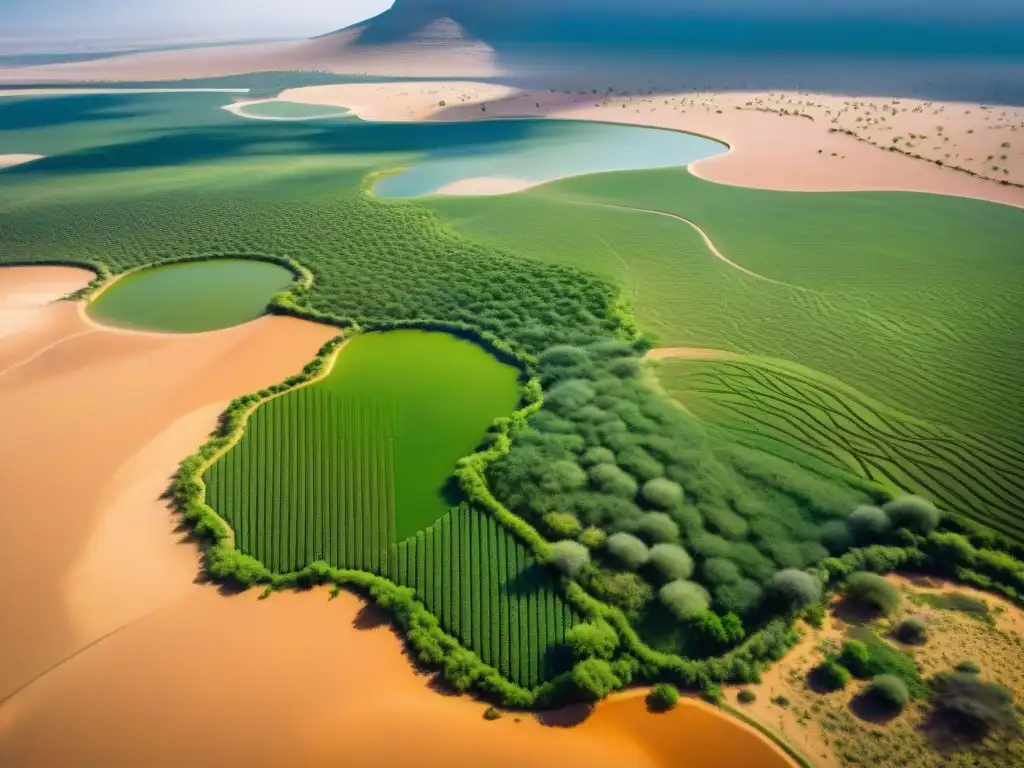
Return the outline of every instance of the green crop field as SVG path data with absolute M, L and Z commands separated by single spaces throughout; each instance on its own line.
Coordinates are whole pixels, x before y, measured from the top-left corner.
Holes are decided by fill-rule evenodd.
M 884 409 L 897 434 L 951 434 L 951 444 L 923 451 L 918 447 L 878 461 L 899 464 L 899 469 L 868 471 L 861 461 L 833 461 L 867 478 L 897 479 L 900 486 L 928 493 L 959 513 L 1021 537 L 1019 520 L 1024 521 L 1024 484 L 1019 457 L 1024 449 L 1024 344 L 1020 344 L 1024 313 L 1018 290 L 1024 279 L 1019 243 L 1024 241 L 1024 210 L 976 201 L 909 193 L 786 193 L 735 188 L 705 182 L 679 169 L 589 176 L 552 183 L 509 198 L 431 198 L 423 203 L 443 214 L 460 233 L 543 260 L 592 270 L 624 285 L 641 327 L 656 334 L 660 346 L 704 347 L 794 362 L 823 387 L 842 386 Z M 998 487 L 982 491 L 989 478 L 958 458 L 979 446 Z M 705 231 L 722 254 L 754 276 L 715 257 L 693 226 L 663 213 L 685 217 Z M 825 447 L 775 431 L 773 440 L 817 455 Z M 762 397 L 757 408 L 744 408 L 748 433 L 775 415 L 751 415 L 767 407 Z M 689 406 L 695 393 L 671 380 L 667 386 Z M 836 427 L 826 419 L 815 427 L 837 441 Z M 714 423 L 723 413 L 706 408 L 697 411 Z M 738 405 L 725 423 L 735 425 Z
M 464 506 L 454 509 L 432 526 L 399 544 L 390 570 L 393 581 L 412 587 L 445 628 L 506 677 L 526 687 L 533 687 L 565 670 L 565 660 L 557 654 L 568 629 L 581 620 L 562 599 L 550 572 L 539 566 L 525 548 L 488 514 Z
M 208 501 L 235 529 L 238 548 L 280 573 L 294 572 L 319 559 L 336 566 L 387 574 L 389 547 L 439 520 L 454 500 L 448 482 L 458 458 L 471 453 L 493 419 L 511 412 L 518 398 L 515 369 L 498 362 L 474 344 L 445 334 L 406 330 L 359 336 L 348 343 L 331 372 L 318 382 L 271 400 L 255 409 L 241 441 L 210 468 L 207 475 Z

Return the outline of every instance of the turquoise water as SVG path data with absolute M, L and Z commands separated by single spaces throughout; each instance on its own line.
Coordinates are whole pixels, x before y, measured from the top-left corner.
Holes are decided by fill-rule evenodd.
M 343 117 L 352 114 L 347 108 L 321 105 L 311 105 L 289 102 L 271 101 L 248 104 L 238 108 L 239 114 L 248 117 L 260 119 L 295 120 L 308 120 Z
M 536 182 L 543 182 L 563 177 L 610 171 L 647 169 L 680 166 L 727 151 L 727 147 L 719 142 L 691 134 L 643 127 L 560 120 L 496 120 L 474 123 L 475 130 L 489 139 L 458 146 L 444 146 L 414 160 L 408 169 L 383 179 L 374 186 L 374 192 L 382 197 L 405 198 L 430 194 L 453 182 L 480 177 L 504 177 Z M 528 131 L 508 131 L 511 123 L 530 123 Z

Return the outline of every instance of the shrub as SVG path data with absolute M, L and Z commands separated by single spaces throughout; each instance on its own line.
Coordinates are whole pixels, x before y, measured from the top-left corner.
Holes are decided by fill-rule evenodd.
M 587 482 L 587 474 L 575 461 L 561 460 L 552 463 L 541 479 L 539 484 L 542 489 L 550 493 L 565 493 L 577 490 L 585 486 Z
M 891 712 L 901 712 L 910 700 L 910 693 L 904 681 L 895 675 L 883 674 L 873 678 L 865 691 L 865 695 L 878 705 Z
M 607 535 L 602 529 L 592 526 L 582 531 L 577 540 L 589 549 L 596 549 L 604 545 L 607 539 Z
M 833 659 L 828 659 L 816 668 L 815 672 L 815 676 L 817 680 L 826 691 L 835 691 L 844 689 L 852 678 L 851 673 L 843 666 Z
M 738 582 L 717 587 L 714 591 L 715 602 L 719 610 L 726 613 L 731 612 L 740 615 L 744 614 L 761 604 L 763 596 L 763 590 L 760 585 L 750 579 L 742 579 Z
M 498 710 L 493 707 L 488 707 L 485 711 L 483 716 L 485 720 L 491 721 L 502 718 L 502 713 Z M 443 107 L 443 101 L 442 104 Z
M 678 527 L 674 520 L 667 514 L 662 512 L 649 512 L 642 515 L 635 526 L 635 531 L 652 543 L 667 542 L 675 541 L 678 537 Z
M 710 558 L 704 562 L 701 570 L 705 581 L 711 585 L 718 585 L 738 582 L 741 578 L 741 574 L 736 564 L 729 560 L 722 558 Z
M 682 503 L 684 496 L 682 487 L 674 481 L 663 478 L 655 478 L 644 483 L 642 490 L 642 497 L 650 504 L 663 509 L 667 509 Z
M 659 543 L 650 548 L 649 561 L 666 580 L 688 579 L 692 574 L 694 568 L 692 559 L 685 549 L 675 544 Z
M 622 532 L 611 535 L 606 542 L 606 548 L 611 555 L 625 567 L 634 571 L 648 561 L 649 554 L 648 546 L 642 541 L 629 533 Z
M 773 575 L 771 582 L 771 589 L 776 598 L 788 611 L 799 611 L 819 601 L 822 595 L 822 588 L 820 583 L 814 576 L 809 573 L 795 569 L 784 569 Z
M 1013 704 L 1013 693 L 1006 688 L 994 683 L 984 681 L 976 674 L 958 672 L 937 675 L 931 682 L 933 694 L 933 716 L 940 725 L 953 729 L 959 734 L 979 741 L 992 733 L 1018 734 L 1020 730 Z
M 577 659 L 583 659 L 591 657 L 611 659 L 619 644 L 619 638 L 615 631 L 608 623 L 602 621 L 598 623 L 584 622 L 576 625 L 566 632 L 565 639 L 567 645 Z
M 679 700 L 679 692 L 674 685 L 666 683 L 659 683 L 653 687 L 646 697 L 648 705 L 652 710 L 661 712 L 670 710 L 675 707 Z
M 580 462 L 583 466 L 590 467 L 601 464 L 610 465 L 614 465 L 615 460 L 615 456 L 614 452 L 607 448 L 599 446 L 590 448 L 581 457 Z
M 901 622 L 897 627 L 895 633 L 897 638 L 902 642 L 906 644 L 920 645 L 925 643 L 927 639 L 927 626 L 925 620 L 921 617 L 911 617 Z
M 571 578 L 575 578 L 590 560 L 589 550 L 580 543 L 569 540 L 552 543 L 550 550 L 550 563 L 563 573 Z
M 582 527 L 578 519 L 572 514 L 556 512 L 550 512 L 543 516 L 544 525 L 553 538 L 558 539 L 563 539 L 572 538 L 578 535 L 582 529 Z
M 907 654 L 889 645 L 873 634 L 867 641 L 849 640 L 844 643 L 838 661 L 856 677 L 866 679 L 881 675 L 893 675 L 901 679 L 915 698 L 927 694 L 927 688 L 922 682 L 914 659 Z
M 635 618 L 653 597 L 652 587 L 636 574 L 631 572 L 601 572 L 588 586 L 591 593 L 599 599 L 622 610 L 628 617 Z
M 772 699 L 772 703 L 784 708 L 790 706 L 790 701 L 787 697 L 782 695 L 778 695 Z
M 737 700 L 741 703 L 746 704 L 756 702 L 756 695 L 751 689 L 741 689 L 737 695 Z
M 847 517 L 847 523 L 857 543 L 862 544 L 868 544 L 880 540 L 888 531 L 890 527 L 890 521 L 888 515 L 880 508 L 873 506 L 859 506 Z
M 837 556 L 843 554 L 853 546 L 853 535 L 847 523 L 841 520 L 833 520 L 824 524 L 819 531 L 819 538 L 832 555 Z
M 906 529 L 920 535 L 927 536 L 937 527 L 941 516 L 939 512 L 931 502 L 918 496 L 908 495 L 892 500 L 884 505 L 883 509 L 893 527 Z
M 845 596 L 870 611 L 888 615 L 899 606 L 901 598 L 899 591 L 883 577 L 877 574 L 868 572 L 859 572 L 850 576 L 845 585 Z
M 636 495 L 638 486 L 635 480 L 618 466 L 610 463 L 600 463 L 591 467 L 588 472 L 591 481 L 597 489 L 604 493 L 631 499 Z
M 707 684 L 701 692 L 701 695 L 704 700 L 716 706 L 720 706 L 724 699 L 724 695 L 720 686 L 716 684 Z
M 659 599 L 675 616 L 681 619 L 688 619 L 696 617 L 708 610 L 710 602 L 709 595 L 702 586 L 694 582 L 682 580 L 675 580 L 663 586 L 659 591 Z
M 980 674 L 980 667 L 975 663 L 971 661 L 960 661 L 955 667 L 955 671 L 966 674 Z
M 604 698 L 615 689 L 621 686 L 621 681 L 615 674 L 610 664 L 607 661 L 591 658 L 579 662 L 572 668 L 571 679 L 580 696 L 586 700 L 596 701 Z

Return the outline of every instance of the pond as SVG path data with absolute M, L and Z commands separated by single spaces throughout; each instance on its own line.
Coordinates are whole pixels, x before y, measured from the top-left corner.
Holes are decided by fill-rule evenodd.
M 430 194 L 460 181 L 479 178 L 511 179 L 539 183 L 564 177 L 603 172 L 683 166 L 727 151 L 727 146 L 714 140 L 688 133 L 642 127 L 567 120 L 511 120 L 502 119 L 472 123 L 478 139 L 471 143 L 441 146 L 415 159 L 407 169 L 383 179 L 375 185 L 374 192 L 382 197 L 405 198 Z M 513 124 L 526 124 L 520 131 L 510 130 Z
M 288 287 L 295 279 L 291 271 L 274 263 L 252 259 L 221 259 L 184 262 L 143 269 L 120 278 L 88 307 L 90 317 L 104 324 L 141 330 L 186 333 L 209 331 L 241 324 L 262 315 L 274 295 Z

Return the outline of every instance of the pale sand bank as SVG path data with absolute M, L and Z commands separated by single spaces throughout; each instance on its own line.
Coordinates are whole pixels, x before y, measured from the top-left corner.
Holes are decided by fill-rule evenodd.
M 11 167 L 35 161 L 43 158 L 43 155 L 35 154 L 0 154 L 0 169 Z
M 716 360 L 734 360 L 742 357 L 738 354 L 722 350 L 692 347 L 671 347 L 651 349 L 644 355 L 644 359 L 652 361 L 671 359 Z
M 0 669 L 0 698 L 97 637 L 159 605 L 190 584 L 197 574 L 195 547 L 172 533 L 175 523 L 160 497 L 180 460 L 198 446 L 215 426 L 219 403 L 279 381 L 300 369 L 337 330 L 289 318 L 267 317 L 217 333 L 175 336 L 110 333 L 84 325 L 69 302 L 43 308 L 55 317 L 33 335 L 34 348 L 26 348 L 18 335 L 0 339 L 0 361 L 9 363 L 0 372 L 0 417 L 5 429 L 0 456 L 8 502 L 0 510 L 5 535 L 0 540 L 0 613 L 19 617 L 18 630 L 6 638 Z
M 506 194 L 530 188 L 544 182 L 533 181 L 504 177 L 476 177 L 452 182 L 443 186 L 431 194 L 438 195 L 462 196 L 494 195 Z
M 899 136 L 898 145 L 929 159 L 959 165 L 1017 183 L 1024 183 L 1024 108 L 990 108 L 966 104 L 875 99 L 859 101 L 836 95 L 759 92 L 634 94 L 616 93 L 600 94 L 518 90 L 504 85 L 456 81 L 323 85 L 284 90 L 279 99 L 301 103 L 348 107 L 362 119 L 402 121 L 457 121 L 504 117 L 548 117 L 602 121 L 689 131 L 719 139 L 731 147 L 729 152 L 694 163 L 690 170 L 705 179 L 731 185 L 793 191 L 848 191 L 871 190 L 918 191 L 982 199 L 1024 207 L 1024 189 L 1000 184 L 871 145 L 868 140 L 888 146 Z M 865 140 L 860 140 L 829 129 L 856 130 Z M 805 114 L 784 116 L 768 110 L 784 110 Z
M 32 266 L 28 267 L 0 267 L 0 339 L 27 332 L 45 326 L 52 316 L 45 308 L 50 304 L 88 284 L 95 277 L 90 271 L 75 268 L 54 266 Z

